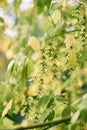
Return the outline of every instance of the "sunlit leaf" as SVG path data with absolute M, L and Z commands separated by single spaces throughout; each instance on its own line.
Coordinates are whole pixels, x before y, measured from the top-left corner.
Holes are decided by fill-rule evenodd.
M 38 40 L 33 36 L 31 36 L 28 41 L 28 46 L 32 46 L 30 47 L 35 51 L 39 51 L 40 49 L 40 44 Z
M 55 9 L 59 8 L 62 4 L 63 2 L 63 0 L 58 0 L 56 4 L 55 5 Z
M 55 10 L 52 14 L 52 18 L 55 25 L 56 24 L 60 21 L 61 17 L 61 14 L 59 10 Z
M 84 94 L 82 98 L 82 100 L 80 104 L 79 105 L 79 109 L 81 110 L 86 109 L 87 111 L 87 94 Z
M 20 52 L 15 59 L 15 62 L 17 66 L 22 67 L 26 57 L 22 52 Z
M 75 42 L 74 36 L 72 34 L 68 34 L 70 35 L 67 35 L 64 42 L 66 45 L 66 49 L 70 49 L 70 47 L 72 47 Z
M 8 65 L 7 70 L 8 72 L 10 68 L 11 70 L 12 65 L 13 67 L 14 61 L 15 60 L 11 60 L 9 64 Z
M 11 50 L 7 50 L 6 53 L 6 57 L 9 59 L 13 58 L 13 51 Z
M 7 104 L 2 113 L 2 117 L 0 118 L 3 118 L 8 112 L 11 108 L 12 106 L 12 98 Z
M 68 11 L 70 11 L 70 7 L 68 3 L 70 1 L 68 0 L 64 0 L 63 5 L 63 10 Z
M 34 61 L 38 60 L 39 54 L 40 53 L 37 52 L 33 53 L 32 58 L 33 62 Z
M 80 111 L 78 111 L 73 115 L 71 120 L 72 124 L 75 124 L 78 119 L 80 115 Z
M 50 83 L 52 80 L 52 76 L 51 75 L 47 76 L 46 75 L 43 77 L 44 83 Z
M 85 15 L 87 18 L 87 3 L 85 6 Z
M 38 88 L 37 84 L 33 84 L 30 86 L 29 87 L 27 91 L 27 95 L 32 96 L 36 96 L 38 93 Z

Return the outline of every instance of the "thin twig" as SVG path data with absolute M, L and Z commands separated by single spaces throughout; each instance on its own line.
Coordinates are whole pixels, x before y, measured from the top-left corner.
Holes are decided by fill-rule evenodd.
M 58 125 L 62 123 L 66 123 L 70 121 L 71 117 L 68 117 L 64 118 L 57 120 L 44 123 L 32 125 L 32 126 L 23 127 L 19 128 L 15 128 L 11 129 L 12 128 L 6 129 L 0 129 L 1 130 L 22 130 L 31 129 L 44 127 L 48 126 L 52 127 Z
M 77 30 L 78 29 L 75 30 L 65 31 L 61 33 L 57 34 L 54 35 L 50 37 L 45 39 L 45 41 L 47 41 L 54 38 L 63 34 L 72 33 L 70 32 L 81 31 L 79 29 Z

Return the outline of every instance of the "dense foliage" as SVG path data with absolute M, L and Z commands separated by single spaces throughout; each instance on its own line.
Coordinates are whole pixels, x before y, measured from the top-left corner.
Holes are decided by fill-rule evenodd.
M 42 124 L 38 130 L 47 130 L 45 129 L 54 130 L 87 130 L 87 4 L 86 0 L 33 0 L 33 5 L 25 10 L 24 11 L 22 7 L 24 3 L 22 0 L 13 0 L 12 4 L 8 2 L 10 1 L 3 0 L 0 4 L 0 9 L 3 10 L 4 15 L 0 15 L 0 54 L 0 59 L 1 61 L 0 66 L 1 70 L 0 72 L 1 76 L 0 77 L 1 81 L 0 86 L 0 129 L 6 128 L 10 129 L 14 128 L 14 129 L 18 128 L 20 129 L 37 124 Z M 7 16 L 12 21 L 11 25 L 9 21 L 8 23 Z M 5 70 L 8 63 L 8 66 L 5 75 Z M 53 122 L 57 120 L 60 122 Z M 44 124 L 48 122 L 48 125 Z M 6 15 L 7 17 L 3 17 Z M 61 119 L 61 121 L 58 120 Z

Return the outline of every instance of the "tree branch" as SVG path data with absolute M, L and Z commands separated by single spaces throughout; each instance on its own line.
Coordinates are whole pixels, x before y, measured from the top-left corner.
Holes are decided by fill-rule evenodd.
M 63 33 L 56 34 L 51 37 L 45 39 L 45 41 L 47 41 L 54 38 L 63 34 L 72 33 L 70 32 L 81 31 L 78 29 L 74 30 L 76 29 L 68 31 L 61 32 Z
M 30 126 L 18 128 L 8 129 L 0 129 L 1 130 L 22 130 L 31 129 L 38 128 L 45 127 L 49 126 L 47 127 L 52 127 L 58 125 L 62 123 L 68 123 L 70 121 L 71 117 L 68 117 L 64 118 L 57 120 L 44 123 L 37 124 Z

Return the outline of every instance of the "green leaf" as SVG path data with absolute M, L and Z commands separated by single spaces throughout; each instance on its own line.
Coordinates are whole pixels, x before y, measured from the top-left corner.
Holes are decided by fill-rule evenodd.
M 48 116 L 47 119 L 49 120 L 53 120 L 55 115 L 54 109 Z
M 27 79 L 28 79 L 30 75 L 33 71 L 34 68 L 32 60 L 31 61 L 28 57 L 25 61 L 22 71 L 21 78 L 21 80 L 25 83 Z
M 68 102 L 68 99 L 62 96 L 58 95 L 56 97 L 58 101 L 67 102 Z
M 85 4 L 87 4 L 87 0 L 80 0 Z
M 48 94 L 50 95 L 46 95 L 42 97 L 41 97 L 38 103 L 38 106 L 39 108 L 45 105 L 51 106 L 49 105 L 51 105 L 50 102 L 53 97 L 53 93 L 52 92 Z M 49 104 L 48 105 L 48 103 L 49 103 Z
M 80 118 L 85 122 L 87 122 L 87 109 L 83 109 L 80 114 Z
M 66 106 L 62 112 L 62 117 L 65 117 L 70 116 L 71 112 L 71 107 L 70 106 Z
M 48 104 L 47 103 L 47 108 L 49 108 L 54 102 L 54 98 L 55 97 L 51 98 Z
M 87 58 L 87 47 L 84 47 L 82 53 L 82 61 L 84 64 L 84 62 Z
M 22 39 L 20 46 L 25 47 L 28 41 L 28 37 L 26 37 Z
M 16 9 L 19 8 L 20 4 L 21 4 L 22 0 L 15 0 L 17 1 L 14 0 L 14 5 Z
M 45 8 L 46 10 L 45 6 L 46 8 L 46 5 L 48 10 L 51 2 L 51 0 L 34 0 L 35 6 L 39 7 L 38 8 L 38 13 L 42 13 L 44 10 Z M 46 13 L 48 13 L 47 10 Z
M 27 69 L 27 76 L 28 76 L 32 73 L 34 69 L 34 65 L 31 59 L 28 58 L 26 61 L 26 64 L 25 62 Z
M 50 108 L 47 109 L 46 108 L 39 120 L 39 124 L 40 123 L 44 122 L 52 111 L 52 109 Z
M 23 82 L 24 83 L 28 77 L 27 73 L 28 69 L 27 71 L 27 66 L 24 65 L 23 70 L 22 68 L 21 78 L 21 82 Z
M 62 126 L 61 130 L 68 130 L 68 126 L 64 123 L 60 126 Z
M 77 122 L 75 125 L 74 123 L 71 127 L 71 130 L 76 130 L 76 129 L 78 125 Z
M 41 97 L 38 103 L 39 108 L 40 107 L 46 104 L 49 100 L 48 95 Z
M 4 23 L 4 20 L 1 16 L 0 19 L 0 23 Z

